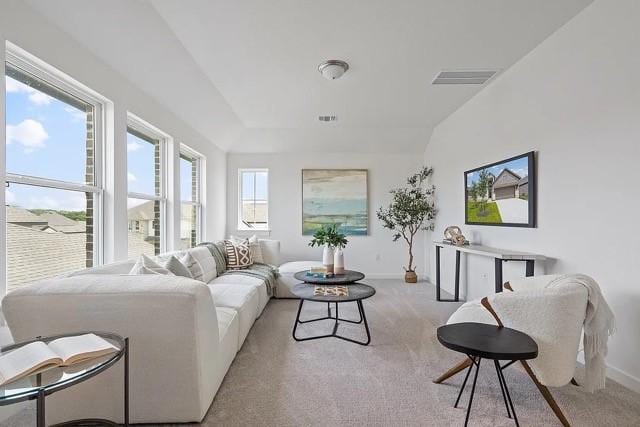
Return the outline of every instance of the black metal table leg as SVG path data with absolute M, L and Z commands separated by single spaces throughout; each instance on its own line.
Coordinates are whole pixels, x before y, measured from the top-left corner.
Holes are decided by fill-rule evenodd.
M 129 426 L 129 339 L 128 336 L 125 340 L 124 368 L 124 426 L 127 427 Z
M 436 252 L 435 251 L 436 261 L 436 271 L 435 275 L 436 287 L 436 300 L 441 302 L 441 298 L 440 294 L 441 290 L 440 285 L 441 287 L 440 280 L 440 246 L 436 246 L 435 248 Z
M 445 299 L 441 298 L 440 270 L 440 246 L 436 246 L 436 300 L 439 302 L 459 302 L 459 295 L 460 273 L 460 251 L 456 250 L 455 278 L 454 289 L 454 299 Z
M 502 262 L 503 260 L 499 258 L 495 258 L 495 293 L 499 293 L 503 291 L 503 277 Z
M 498 360 L 494 360 L 494 363 L 496 370 L 503 399 L 507 412 L 508 419 L 512 417 L 511 416 L 509 405 L 508 405 L 501 373 L 501 369 Z
M 476 386 L 479 369 L 482 358 L 478 358 L 476 365 L 476 370 L 474 375 L 474 379 L 467 409 L 466 413 L 465 422 L 465 427 L 468 425 L 468 422 L 470 414 L 471 408 Z
M 44 389 L 40 389 L 37 396 L 36 401 L 36 423 L 37 427 L 45 427 L 45 394 Z
M 360 318 L 358 321 L 340 318 L 339 315 L 338 302 L 335 303 L 335 316 L 330 316 L 301 321 L 300 318 L 301 312 L 304 301 L 305 300 L 301 299 L 298 309 L 292 333 L 292 337 L 297 341 L 305 341 L 323 338 L 333 337 L 365 346 L 369 345 L 371 340 L 370 332 L 363 306 L 361 299 L 356 301 Z M 323 335 L 300 338 L 296 337 L 297 325 L 301 324 L 320 321 L 322 320 L 334 320 L 333 328 L 331 333 Z M 364 323 L 367 340 L 365 341 L 360 341 L 345 337 L 337 334 L 339 323 L 343 321 L 356 324 Z
M 467 383 L 470 374 L 472 370 L 475 365 L 475 359 L 470 357 L 473 363 L 471 365 L 470 364 L 465 377 L 458 395 L 456 401 L 454 405 L 454 409 L 455 407 L 456 409 L 459 402 Z
M 300 299 L 299 307 L 298 308 L 296 317 L 292 333 L 293 338 L 297 341 L 301 341 L 296 336 L 296 330 L 299 323 L 301 323 L 299 319 L 301 311 L 304 301 L 303 299 Z
M 504 367 L 500 367 L 499 371 L 498 372 L 500 376 L 505 389 L 506 394 L 508 402 L 512 412 L 514 421 L 515 421 L 516 427 L 519 427 L 519 424 L 515 410 L 515 408 L 511 399 L 509 390 L 507 386 L 506 379 L 504 378 L 503 369 L 512 363 L 510 363 Z

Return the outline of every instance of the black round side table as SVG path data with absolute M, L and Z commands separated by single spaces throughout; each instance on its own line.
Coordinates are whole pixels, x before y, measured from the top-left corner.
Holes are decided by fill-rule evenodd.
M 440 343 L 450 349 L 467 355 L 472 361 L 467 372 L 454 406 L 456 409 L 474 364 L 476 368 L 465 419 L 465 426 L 467 426 L 475 390 L 480 363 L 483 358 L 493 360 L 500 386 L 508 417 L 511 418 L 512 412 L 515 424 L 520 427 L 503 372 L 506 368 L 517 361 L 529 360 L 538 357 L 538 348 L 536 343 L 531 337 L 524 333 L 510 328 L 479 323 L 469 323 L 452 324 L 439 327 L 437 331 L 437 336 Z M 501 360 L 510 361 L 504 365 L 499 364 Z
M 113 333 L 105 332 L 88 331 L 84 332 L 43 337 L 39 337 L 33 340 L 17 343 L 0 348 L 0 355 L 36 341 L 41 341 L 47 343 L 60 338 L 75 336 L 92 333 L 108 341 L 119 349 L 117 352 L 64 367 L 56 367 L 29 375 L 18 380 L 0 386 L 0 407 L 28 400 L 36 400 L 36 427 L 45 427 L 45 398 L 49 395 L 87 380 L 97 375 L 112 366 L 122 358 L 124 358 L 124 385 L 123 389 L 124 411 L 124 426 L 129 426 L 129 340 Z M 56 426 L 116 426 L 120 425 L 111 421 L 102 419 L 85 419 L 64 422 Z

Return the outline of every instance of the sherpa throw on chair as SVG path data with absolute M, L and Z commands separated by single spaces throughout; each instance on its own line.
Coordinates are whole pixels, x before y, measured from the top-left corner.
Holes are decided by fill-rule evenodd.
M 605 387 L 606 371 L 605 358 L 607 354 L 608 337 L 615 333 L 615 318 L 613 313 L 604 298 L 597 282 L 589 276 L 580 274 L 568 274 L 557 277 L 547 284 L 547 288 L 564 285 L 568 283 L 574 283 L 585 287 L 588 293 L 587 309 L 583 326 L 584 332 L 583 338 L 585 361 L 585 372 L 586 376 L 584 387 L 591 392 Z

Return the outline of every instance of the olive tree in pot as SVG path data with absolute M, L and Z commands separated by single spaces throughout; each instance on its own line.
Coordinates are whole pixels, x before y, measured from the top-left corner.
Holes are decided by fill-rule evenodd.
M 327 272 L 334 273 L 334 254 L 336 250 L 342 255 L 341 250 L 345 248 L 348 242 L 344 234 L 339 232 L 337 224 L 332 224 L 323 226 L 315 232 L 312 239 L 309 243 L 309 246 L 313 247 L 318 246 L 324 246 L 323 255 L 323 265 L 327 268 Z M 340 270 L 338 273 L 342 273 Z
M 436 212 L 434 198 L 435 187 L 427 182 L 433 172 L 432 168 L 424 166 L 419 171 L 408 178 L 406 187 L 391 190 L 392 200 L 388 207 L 382 207 L 377 210 L 377 217 L 382 223 L 383 227 L 395 232 L 393 238 L 394 242 L 402 238 L 408 245 L 409 264 L 405 268 L 405 282 L 410 283 L 417 283 L 417 277 L 414 264 L 413 245 L 416 234 L 420 231 L 433 230 Z

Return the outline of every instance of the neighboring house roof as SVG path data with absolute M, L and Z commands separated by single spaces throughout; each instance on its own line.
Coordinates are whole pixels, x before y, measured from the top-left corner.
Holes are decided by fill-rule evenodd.
M 86 223 L 83 221 L 76 221 L 66 217 L 56 212 L 46 212 L 39 215 L 41 217 L 47 220 L 49 227 L 56 231 L 67 233 L 82 233 L 86 232 Z
M 29 227 L 8 223 L 6 237 L 7 243 L 8 291 L 21 285 L 50 277 L 85 268 L 86 240 L 85 233 L 67 234 L 35 230 Z
M 47 220 L 23 208 L 12 206 L 6 205 L 6 223 L 23 224 L 30 224 L 32 225 L 41 224 L 46 227 L 47 223 Z
M 501 188 L 513 186 L 517 185 L 521 178 L 519 175 L 507 168 L 504 168 L 498 176 L 494 182 L 493 188 Z
M 528 184 L 528 175 L 520 179 L 520 181 L 518 183 L 519 187 L 520 186 L 527 184 Z
M 132 208 L 128 209 L 128 217 L 129 221 L 134 220 L 148 220 L 146 221 L 154 220 L 154 201 L 148 201 Z

